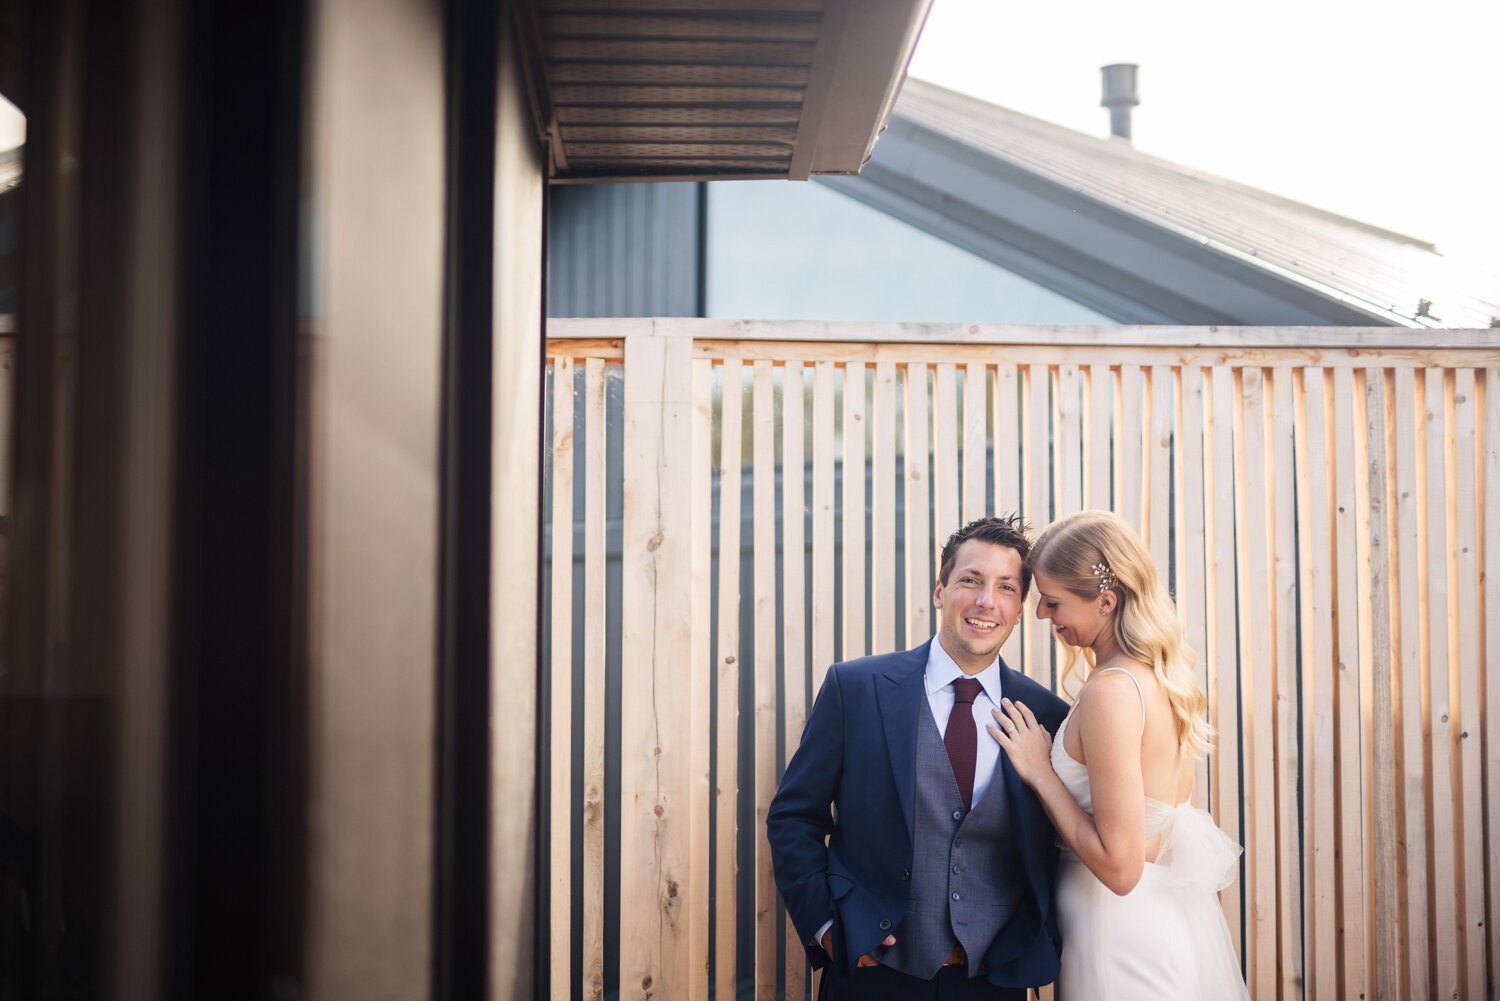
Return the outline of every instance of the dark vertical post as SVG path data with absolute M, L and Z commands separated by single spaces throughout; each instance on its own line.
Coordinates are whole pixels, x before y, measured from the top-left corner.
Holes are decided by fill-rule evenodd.
M 442 370 L 441 531 L 438 641 L 433 1001 L 487 996 L 489 922 L 490 738 L 491 391 L 495 286 L 494 247 L 497 100 L 501 4 L 491 0 L 448 0 L 446 11 L 446 285 Z

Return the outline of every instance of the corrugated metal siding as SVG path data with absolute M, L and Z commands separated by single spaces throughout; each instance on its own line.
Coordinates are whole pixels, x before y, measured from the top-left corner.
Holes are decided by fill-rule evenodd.
M 557 317 L 661 316 L 702 316 L 701 184 L 690 182 L 612 185 L 555 186 L 550 190 L 549 231 L 548 314 Z

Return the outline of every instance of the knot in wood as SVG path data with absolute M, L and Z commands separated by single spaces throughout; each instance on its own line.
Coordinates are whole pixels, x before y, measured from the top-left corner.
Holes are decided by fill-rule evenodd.
M 648 552 L 654 552 L 661 546 L 664 539 L 664 533 L 659 531 L 649 540 L 646 547 Z

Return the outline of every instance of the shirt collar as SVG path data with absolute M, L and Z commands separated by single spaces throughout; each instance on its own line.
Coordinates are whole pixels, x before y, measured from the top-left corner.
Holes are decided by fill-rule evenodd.
M 930 645 L 925 675 L 925 688 L 929 696 L 936 691 L 950 685 L 956 678 L 965 677 L 964 673 L 943 647 L 938 638 L 934 637 Z M 998 656 L 979 674 L 971 676 L 979 681 L 983 690 L 994 705 L 999 706 L 1001 695 L 1001 680 Z

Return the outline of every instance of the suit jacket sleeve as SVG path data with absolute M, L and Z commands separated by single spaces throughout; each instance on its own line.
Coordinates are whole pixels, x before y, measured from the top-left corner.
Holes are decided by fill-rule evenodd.
M 815 968 L 828 961 L 821 947 L 811 945 L 818 930 L 835 916 L 833 898 L 829 888 L 826 839 L 835 830 L 832 806 L 836 799 L 842 772 L 843 742 L 843 707 L 837 665 L 829 670 L 806 725 L 798 748 L 789 763 L 767 815 L 767 831 L 775 880 L 789 914 Z

